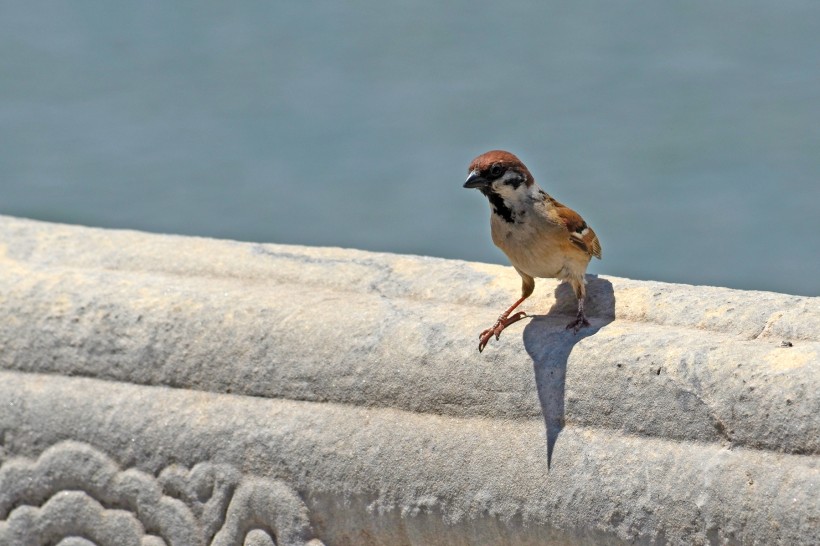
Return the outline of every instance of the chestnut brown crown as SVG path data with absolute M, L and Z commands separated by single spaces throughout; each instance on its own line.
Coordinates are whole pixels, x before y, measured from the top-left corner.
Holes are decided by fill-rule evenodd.
M 502 150 L 491 150 L 476 157 L 470 164 L 468 171 L 480 173 L 483 177 L 491 179 L 501 175 L 508 169 L 514 169 L 525 176 L 528 187 L 534 180 L 531 173 L 519 158 L 510 152 Z

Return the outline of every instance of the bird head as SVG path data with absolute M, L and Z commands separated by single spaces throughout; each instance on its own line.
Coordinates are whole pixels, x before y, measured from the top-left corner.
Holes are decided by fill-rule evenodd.
M 516 156 L 509 152 L 498 150 L 493 150 L 480 155 L 471 162 L 468 171 L 468 177 L 463 187 L 479 189 L 485 196 L 497 195 L 509 201 L 515 201 L 527 194 L 534 181 L 532 175 L 526 167 Z

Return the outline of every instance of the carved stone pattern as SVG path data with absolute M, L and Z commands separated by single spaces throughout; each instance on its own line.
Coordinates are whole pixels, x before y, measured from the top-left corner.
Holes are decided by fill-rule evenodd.
M 61 546 L 222 546 L 323 545 L 313 534 L 306 506 L 296 492 L 282 481 L 244 475 L 231 465 L 202 462 L 189 469 L 174 464 L 166 468 L 157 477 L 135 469 L 122 470 L 111 458 L 88 444 L 67 440 L 50 447 L 36 461 L 22 458 L 9 458 L 0 468 L 0 546 L 56 545 Z

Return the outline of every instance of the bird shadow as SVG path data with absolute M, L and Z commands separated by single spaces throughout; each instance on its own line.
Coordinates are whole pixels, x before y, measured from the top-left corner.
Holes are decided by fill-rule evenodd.
M 591 324 L 576 333 L 566 329 L 566 325 L 574 318 L 577 308 L 575 296 L 567 283 L 560 284 L 555 291 L 556 302 L 545 315 L 535 315 L 525 328 L 523 334 L 525 348 L 532 359 L 537 389 L 546 429 L 548 470 L 551 466 L 553 451 L 558 437 L 565 425 L 565 385 L 568 359 L 575 345 L 584 339 L 597 333 L 600 329 L 613 321 L 615 314 L 615 297 L 611 282 L 593 275 L 587 275 L 587 294 L 585 304 L 588 318 Z

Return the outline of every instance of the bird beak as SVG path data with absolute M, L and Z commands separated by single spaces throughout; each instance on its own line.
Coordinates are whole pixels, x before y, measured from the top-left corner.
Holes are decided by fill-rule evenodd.
M 463 186 L 465 188 L 481 188 L 489 186 L 489 181 L 481 176 L 477 170 L 472 170 L 469 174 L 467 179 Z

